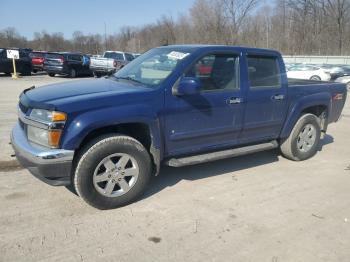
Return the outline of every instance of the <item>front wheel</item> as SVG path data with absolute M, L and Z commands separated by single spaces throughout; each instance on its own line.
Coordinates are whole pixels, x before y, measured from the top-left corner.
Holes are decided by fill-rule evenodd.
M 319 120 L 315 115 L 311 114 L 303 114 L 299 119 L 295 125 L 288 138 L 282 141 L 280 147 L 283 156 L 291 160 L 300 161 L 308 159 L 314 156 L 318 150 L 318 146 L 320 139 L 321 130 Z
M 131 137 L 119 135 L 111 135 L 98 138 L 89 144 L 82 152 L 81 156 L 78 161 L 74 176 L 74 187 L 79 196 L 83 198 L 88 204 L 99 209 L 110 209 L 125 205 L 134 201 L 144 192 L 151 176 L 151 160 L 147 151 L 141 143 Z
M 54 77 L 55 75 L 55 73 L 49 73 L 47 74 L 51 77 Z
M 310 80 L 319 81 L 321 81 L 321 78 L 319 76 L 315 75 L 311 77 Z

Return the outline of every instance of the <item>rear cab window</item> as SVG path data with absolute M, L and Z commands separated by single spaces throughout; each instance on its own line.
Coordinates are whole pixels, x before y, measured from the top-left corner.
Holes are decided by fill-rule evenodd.
M 273 56 L 257 55 L 247 55 L 248 70 L 248 74 L 251 91 L 252 90 L 264 89 L 269 88 L 277 88 L 275 89 L 281 88 L 282 83 L 281 78 L 281 73 L 279 65 L 279 61 L 278 57 Z
M 109 58 L 119 60 L 124 60 L 124 57 L 122 53 L 112 52 L 105 52 L 104 57 L 105 58 Z

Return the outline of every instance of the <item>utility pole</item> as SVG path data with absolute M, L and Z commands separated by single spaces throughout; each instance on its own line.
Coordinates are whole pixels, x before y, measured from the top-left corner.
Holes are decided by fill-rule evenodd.
M 107 35 L 106 22 L 104 22 L 104 28 L 105 42 L 105 51 L 107 51 Z

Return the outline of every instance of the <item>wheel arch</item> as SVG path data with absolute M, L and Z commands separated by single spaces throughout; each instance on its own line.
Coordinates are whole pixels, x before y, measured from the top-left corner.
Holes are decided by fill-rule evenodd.
M 76 151 L 77 153 L 86 145 L 94 139 L 101 136 L 111 134 L 120 134 L 132 137 L 141 143 L 146 149 L 150 154 L 153 164 L 154 174 L 158 175 L 160 167 L 161 155 L 160 147 L 159 143 L 156 138 L 157 136 L 156 131 L 148 123 L 140 122 L 131 122 L 127 123 L 122 123 L 102 126 L 94 129 L 87 133 L 81 140 L 77 146 Z
M 321 131 L 326 133 L 328 125 L 328 118 L 331 108 L 331 95 L 328 93 L 321 93 L 313 95 L 307 96 L 303 98 L 297 103 L 293 106 L 288 115 L 286 119 L 285 124 L 280 134 L 280 138 L 287 138 L 290 134 L 294 126 L 300 117 L 301 115 L 309 113 L 316 115 L 319 118 L 320 122 Z

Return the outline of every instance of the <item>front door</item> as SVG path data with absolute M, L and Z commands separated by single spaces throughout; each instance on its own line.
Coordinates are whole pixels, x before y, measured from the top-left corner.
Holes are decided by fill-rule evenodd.
M 184 76 L 200 78 L 202 88 L 200 94 L 195 95 L 179 96 L 171 95 L 167 97 L 166 101 L 167 115 L 165 120 L 166 134 L 166 155 L 180 155 L 184 153 L 192 153 L 225 147 L 237 143 L 236 139 L 242 129 L 242 124 L 244 109 L 243 93 L 240 87 L 240 72 L 239 67 L 240 55 L 232 53 L 210 53 L 202 57 L 196 62 L 185 72 Z

